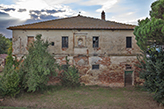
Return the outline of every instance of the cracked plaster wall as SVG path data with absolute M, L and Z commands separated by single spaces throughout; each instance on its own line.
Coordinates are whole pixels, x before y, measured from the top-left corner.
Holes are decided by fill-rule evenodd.
M 73 64 L 77 66 L 79 70 L 81 78 L 81 82 L 86 84 L 87 85 L 102 85 L 114 87 L 114 86 L 119 87 L 123 87 L 124 85 L 124 79 L 125 65 L 128 64 L 132 66 L 132 70 L 136 70 L 135 69 L 134 64 L 137 62 L 136 55 L 140 53 L 140 50 L 136 43 L 135 37 L 132 30 L 113 30 L 115 31 L 109 30 L 79 30 L 81 31 L 75 30 L 13 30 L 13 55 L 21 56 L 28 53 L 27 48 L 27 37 L 30 36 L 34 36 L 34 37 L 38 34 L 42 34 L 42 38 L 43 40 L 47 40 L 50 42 L 54 42 L 54 46 L 49 45 L 48 52 L 53 55 L 54 55 L 54 57 L 60 65 L 65 64 L 65 55 L 66 57 L 67 55 L 70 60 L 70 64 Z M 62 41 L 62 36 L 68 36 L 68 48 L 63 49 L 62 46 L 61 39 Z M 97 48 L 93 48 L 92 41 L 93 36 L 95 36 L 99 37 L 99 47 Z M 132 38 L 132 48 L 126 48 L 126 37 L 128 37 L 131 36 Z M 99 64 L 100 67 L 99 70 L 92 70 L 92 65 L 94 64 Z M 78 38 L 81 38 L 83 42 L 84 41 L 82 46 L 78 47 Z M 133 86 L 135 83 L 135 71 L 133 73 Z

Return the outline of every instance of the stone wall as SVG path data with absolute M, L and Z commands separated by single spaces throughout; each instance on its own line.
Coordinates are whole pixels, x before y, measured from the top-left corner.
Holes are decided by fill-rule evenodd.
M 69 64 L 74 65 L 78 68 L 79 72 L 81 78 L 80 79 L 81 83 L 83 83 L 86 85 L 98 85 L 102 86 L 119 87 L 124 87 L 125 85 L 125 71 L 127 71 L 126 66 L 127 64 L 131 66 L 130 72 L 131 71 L 133 71 L 132 76 L 132 85 L 134 85 L 136 84 L 136 80 L 138 76 L 137 72 L 135 72 L 135 63 L 137 63 L 137 60 L 135 56 L 88 56 L 82 55 L 84 56 L 68 56 L 69 62 Z M 57 61 L 60 65 L 62 65 L 66 64 L 66 62 L 65 57 L 55 57 Z M 92 69 L 92 65 L 99 65 L 99 69 Z M 51 82 L 53 83 L 54 81 L 56 84 L 56 78 L 51 78 Z
M 80 77 L 81 82 L 87 85 L 101 85 L 115 87 L 124 87 L 125 83 L 125 78 L 126 64 L 130 65 L 131 67 L 130 71 L 133 71 L 132 76 L 132 85 L 134 85 L 136 81 L 136 76 L 138 76 L 139 75 L 135 72 L 135 68 L 134 64 L 137 62 L 136 55 L 140 53 L 140 50 L 136 43 L 135 37 L 133 34 L 133 30 L 13 30 L 13 55 L 17 55 L 19 57 L 28 53 L 27 47 L 28 41 L 28 37 L 30 36 L 34 36 L 34 37 L 38 34 L 42 34 L 42 39 L 45 41 L 54 42 L 54 45 L 50 45 L 48 49 L 48 52 L 53 55 L 54 55 L 54 57 L 60 65 L 66 64 L 65 56 L 66 57 L 67 55 L 70 60 L 69 64 L 76 65 L 78 68 L 80 73 L 81 79 Z M 68 38 L 68 48 L 62 48 L 62 36 L 67 36 Z M 126 48 L 126 37 L 132 37 L 132 47 L 130 48 Z M 99 40 L 98 47 L 93 47 L 93 37 L 97 36 Z M 92 69 L 92 65 L 99 65 L 99 69 Z M 52 77 L 51 82 L 59 81 L 59 77 L 58 79 Z
M 135 37 L 133 34 L 133 30 L 79 30 L 81 31 L 75 30 L 13 30 L 13 55 L 23 55 L 28 53 L 27 49 L 28 41 L 28 37 L 30 36 L 34 36 L 34 37 L 38 34 L 42 34 L 42 39 L 46 41 L 46 40 L 50 42 L 54 42 L 54 46 L 49 46 L 49 50 L 48 48 L 49 53 L 57 55 L 72 55 L 72 56 L 81 54 L 86 55 L 91 55 L 89 56 L 96 55 L 123 55 L 121 56 L 128 55 L 135 55 L 139 53 L 141 51 L 140 50 L 136 43 Z M 68 36 L 68 48 L 62 48 L 62 36 Z M 126 37 L 130 37 L 128 36 L 132 37 L 132 48 L 126 48 Z M 93 37 L 95 36 L 99 37 L 99 45 L 97 48 L 93 48 Z M 83 40 L 82 45 L 80 46 L 78 46 L 78 40 L 79 38 Z

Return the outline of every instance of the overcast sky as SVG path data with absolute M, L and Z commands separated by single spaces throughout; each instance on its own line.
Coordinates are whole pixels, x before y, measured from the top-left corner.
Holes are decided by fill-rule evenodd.
M 139 19 L 143 19 L 147 17 L 149 17 L 149 13 L 151 4 L 157 0 L 0 0 L 0 34 L 2 34 L 7 37 L 10 38 L 12 37 L 12 31 L 6 29 L 7 27 L 38 22 L 40 21 L 44 21 L 48 20 L 61 18 L 73 16 L 77 16 L 81 11 L 81 15 L 91 17 L 98 18 L 102 17 L 100 15 L 101 11 L 104 10 L 106 14 L 106 20 L 109 20 L 124 23 L 133 24 L 137 25 L 138 18 Z

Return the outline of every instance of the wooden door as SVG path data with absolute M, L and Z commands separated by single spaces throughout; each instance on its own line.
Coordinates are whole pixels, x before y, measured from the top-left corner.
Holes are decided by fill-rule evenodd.
M 129 86 L 132 85 L 132 75 L 133 71 L 125 71 L 125 86 Z

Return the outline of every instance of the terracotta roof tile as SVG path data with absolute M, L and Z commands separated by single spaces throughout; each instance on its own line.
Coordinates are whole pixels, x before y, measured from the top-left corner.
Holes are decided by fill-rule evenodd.
M 111 21 L 107 21 L 99 19 L 93 18 L 82 16 L 81 15 L 79 16 L 80 15 L 72 17 L 66 18 L 58 19 L 47 21 L 36 23 L 23 25 L 15 26 L 7 28 L 7 29 L 14 30 L 20 30 L 24 29 L 26 30 L 30 30 L 37 29 L 35 30 L 46 29 L 44 30 L 49 29 L 54 29 L 52 30 L 59 29 L 128 29 L 133 30 L 135 27 L 135 25 L 132 25 L 120 23 Z

